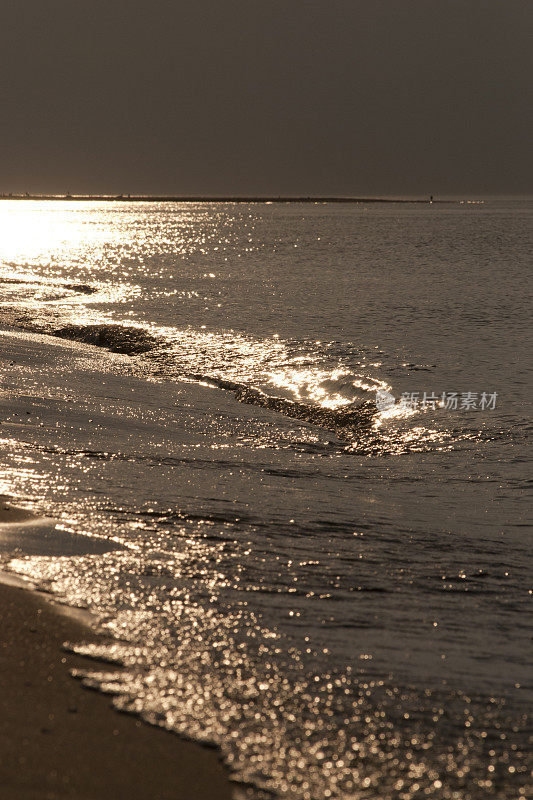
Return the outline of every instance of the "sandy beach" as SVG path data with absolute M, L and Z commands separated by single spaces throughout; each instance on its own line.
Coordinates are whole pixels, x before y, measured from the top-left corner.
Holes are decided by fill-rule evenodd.
M 223 800 L 231 797 L 231 786 L 216 751 L 181 740 L 177 736 L 149 726 L 130 716 L 118 713 L 111 707 L 109 698 L 86 689 L 69 674 L 72 668 L 87 666 L 87 661 L 61 650 L 64 641 L 93 641 L 98 637 L 77 621 L 57 613 L 48 602 L 23 589 L 0 584 L 0 680 L 2 688 L 0 699 L 0 783 L 3 797 L 13 800 L 52 800 L 70 797 L 83 799 L 174 800 L 195 798 Z

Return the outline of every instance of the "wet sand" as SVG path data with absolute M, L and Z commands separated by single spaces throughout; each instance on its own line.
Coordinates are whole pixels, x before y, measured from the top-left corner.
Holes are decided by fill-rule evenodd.
M 56 612 L 51 604 L 24 589 L 0 584 L 0 783 L 2 796 L 14 800 L 54 800 L 58 798 L 132 800 L 230 800 L 231 785 L 216 751 L 181 740 L 172 734 L 140 722 L 133 716 L 118 713 L 110 705 L 110 698 L 86 689 L 68 673 L 71 668 L 93 667 L 95 663 L 62 651 L 64 641 L 95 641 L 98 637 L 77 621 Z M 6 509 L 0 516 L 7 522 L 12 509 Z
M 38 518 L 31 511 L 11 505 L 9 498 L 5 495 L 0 495 L 0 524 L 18 523 L 25 522 Z

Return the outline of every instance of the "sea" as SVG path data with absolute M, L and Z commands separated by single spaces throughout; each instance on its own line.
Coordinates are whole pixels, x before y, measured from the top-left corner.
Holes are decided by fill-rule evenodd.
M 332 800 L 525 800 L 531 796 L 533 679 L 530 436 L 533 383 L 530 334 L 533 197 L 487 197 L 430 203 L 206 202 L 0 200 L 0 491 L 40 516 L 24 525 L 0 526 L 0 567 L 65 605 L 85 610 L 107 636 L 103 644 L 69 643 L 67 647 L 92 659 L 77 677 L 109 695 L 117 708 L 219 750 L 234 784 L 236 799 Z

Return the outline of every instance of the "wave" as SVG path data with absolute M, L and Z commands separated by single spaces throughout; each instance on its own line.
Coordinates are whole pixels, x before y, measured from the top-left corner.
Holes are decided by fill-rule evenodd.
M 81 325 L 71 324 L 53 331 L 54 336 L 105 348 L 115 353 L 134 355 L 148 352 L 161 344 L 160 340 L 141 328 L 133 326 L 124 326 L 117 324 L 101 324 Z
M 375 419 L 378 409 L 373 401 L 366 400 L 359 404 L 333 410 L 267 394 L 258 389 L 243 385 L 232 385 L 231 389 L 238 400 L 243 403 L 259 406 L 318 426 L 335 430 L 340 429 L 354 429 L 366 425 L 370 425 Z M 214 384 L 223 388 L 230 388 L 227 384 L 231 382 L 210 379 Z
M 78 293 L 88 295 L 96 293 L 100 290 L 96 287 L 86 284 L 67 283 L 53 284 L 47 281 L 31 280 L 25 278 L 1 277 L 0 280 L 0 284 L 9 285 L 32 286 L 43 286 L 52 289 L 56 289 L 57 286 Z
M 376 406 L 374 392 L 384 383 L 355 373 L 343 364 L 340 371 L 329 362 L 320 360 L 323 354 L 310 354 L 303 359 L 302 342 L 293 344 L 256 340 L 233 333 L 208 333 L 190 328 L 182 330 L 161 328 L 153 330 L 141 325 L 104 322 L 85 324 L 68 322 L 50 313 L 45 315 L 21 314 L 18 307 L 7 309 L 4 304 L 1 317 L 6 323 L 35 333 L 49 335 L 101 348 L 138 359 L 137 364 L 144 374 L 163 381 L 187 380 L 231 392 L 238 402 L 262 408 L 332 432 L 338 445 L 348 448 L 350 452 L 368 455 L 397 454 L 452 446 L 447 431 L 420 426 L 405 433 L 400 427 L 381 426 L 381 414 Z M 329 396 L 330 405 L 299 397 L 291 398 L 276 395 L 278 387 L 290 391 L 305 391 L 307 380 L 312 387 L 321 389 L 321 401 Z M 478 439 L 480 435 L 466 436 L 459 431 L 455 440 Z M 354 399 L 350 397 L 349 388 L 360 395 Z M 341 376 L 333 381 L 336 371 Z M 341 398 L 342 405 L 333 406 Z
M 337 432 L 352 432 L 363 427 L 370 426 L 375 420 L 377 410 L 374 402 L 369 400 L 336 409 L 331 409 L 270 395 L 259 389 L 246 384 L 203 373 L 194 373 L 186 371 L 169 371 L 168 367 L 177 367 L 170 352 L 164 353 L 168 346 L 164 339 L 156 336 L 139 327 L 116 324 L 100 324 L 82 325 L 70 324 L 53 331 L 54 336 L 101 347 L 120 354 L 136 355 L 153 353 L 159 369 L 162 361 L 166 360 L 164 375 L 168 378 L 180 378 L 208 384 L 232 392 L 239 402 L 257 406 Z
M 89 295 L 98 292 L 98 288 L 91 286 L 87 284 L 75 284 L 67 283 L 63 285 L 64 287 L 78 293 L 85 294 Z

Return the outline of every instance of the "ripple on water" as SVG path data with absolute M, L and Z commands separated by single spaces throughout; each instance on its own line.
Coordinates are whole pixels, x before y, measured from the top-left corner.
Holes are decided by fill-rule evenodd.
M 303 800 L 380 797 L 387 796 L 410 800 L 424 796 L 447 800 L 526 796 L 528 760 L 526 715 L 500 697 L 472 696 L 445 687 L 423 689 L 399 685 L 390 677 L 377 676 L 364 669 L 338 668 L 310 647 L 308 653 L 295 647 L 278 632 L 267 629 L 243 602 L 236 609 L 225 603 L 222 549 L 207 541 L 198 541 L 180 553 L 119 552 L 73 559 L 29 558 L 11 561 L 11 568 L 28 575 L 74 604 L 82 604 L 100 615 L 103 628 L 121 640 L 108 645 L 70 645 L 75 652 L 125 665 L 122 671 L 85 669 L 77 674 L 89 685 L 111 694 L 117 707 L 188 737 L 219 746 L 234 779 L 256 788 L 241 791 L 252 796 L 260 790 Z

